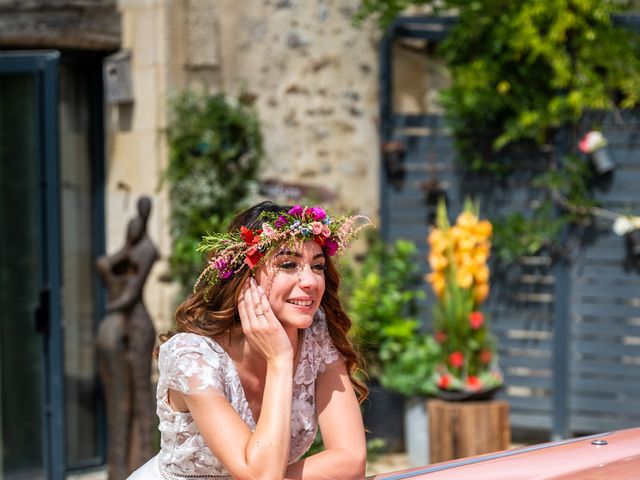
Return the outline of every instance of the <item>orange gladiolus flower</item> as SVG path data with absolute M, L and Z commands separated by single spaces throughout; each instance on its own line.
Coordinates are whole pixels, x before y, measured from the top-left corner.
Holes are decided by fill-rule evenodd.
M 456 224 L 459 226 L 466 229 L 470 229 L 477 225 L 479 219 L 475 215 L 468 211 L 464 211 L 457 216 Z
M 474 232 L 475 233 L 480 236 L 484 238 L 489 238 L 492 234 L 492 229 L 493 229 L 492 225 L 489 221 L 485 220 L 482 220 L 475 225 Z
M 463 269 L 459 269 L 456 274 L 456 280 L 460 288 L 466 289 L 471 287 L 473 283 L 473 277 L 472 273 Z
M 489 279 L 489 274 L 490 274 L 489 270 L 487 266 L 483 264 L 481 264 L 475 269 L 474 273 L 474 277 L 477 283 L 487 283 Z
M 449 261 L 446 256 L 435 252 L 432 252 L 429 256 L 428 260 L 430 265 L 433 270 L 437 271 L 445 269 L 449 265 Z
M 489 287 L 488 283 L 482 283 L 476 285 L 473 292 L 474 300 L 476 304 L 480 304 L 485 301 L 489 294 Z

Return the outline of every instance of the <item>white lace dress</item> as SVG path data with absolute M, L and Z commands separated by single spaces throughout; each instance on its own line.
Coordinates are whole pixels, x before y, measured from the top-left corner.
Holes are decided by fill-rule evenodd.
M 202 478 L 230 478 L 226 470 L 205 444 L 190 414 L 173 411 L 167 401 L 167 390 L 171 389 L 190 395 L 205 393 L 223 394 L 253 432 L 256 426 L 233 361 L 217 342 L 207 337 L 189 333 L 181 333 L 173 336 L 161 346 L 158 362 L 160 372 L 157 389 L 157 411 L 161 436 L 161 449 L 158 455 L 131 475 L 130 479 L 137 480 L 160 478 L 175 480 Z M 320 311 L 311 327 L 303 331 L 301 351 L 293 382 L 291 440 L 289 463 L 297 461 L 311 446 L 317 432 L 317 420 L 315 400 L 315 383 L 318 375 L 328 365 L 341 358 L 328 333 L 324 315 Z

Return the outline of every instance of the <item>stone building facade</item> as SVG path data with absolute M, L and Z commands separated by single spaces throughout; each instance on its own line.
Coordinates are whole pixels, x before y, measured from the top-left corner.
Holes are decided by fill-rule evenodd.
M 160 329 L 168 326 L 175 296 L 171 286 L 159 281 L 167 272 L 166 260 L 170 250 L 168 219 L 170 208 L 161 179 L 167 160 L 167 149 L 163 133 L 168 117 L 167 102 L 170 96 L 186 88 L 237 95 L 244 93 L 254 97 L 264 136 L 266 154 L 259 176 L 266 184 L 291 184 L 319 187 L 337 210 L 351 209 L 376 219 L 379 193 L 378 86 L 377 54 L 378 28 L 372 24 L 352 26 L 352 16 L 358 4 L 357 0 L 312 1 L 308 0 L 119 0 L 118 7 L 122 20 L 121 50 L 130 52 L 133 104 L 113 104 L 109 109 L 107 182 L 106 186 L 108 249 L 114 249 L 124 236 L 125 218 L 133 212 L 134 198 L 143 193 L 153 195 L 155 207 L 150 227 L 153 238 L 158 240 L 164 261 L 157 266 L 147 288 L 147 300 Z

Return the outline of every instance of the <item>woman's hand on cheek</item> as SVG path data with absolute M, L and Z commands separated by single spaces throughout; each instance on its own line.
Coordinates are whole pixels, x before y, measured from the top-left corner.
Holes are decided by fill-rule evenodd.
M 264 291 L 261 287 L 257 285 L 254 278 L 250 277 L 245 284 L 238 300 L 238 309 L 242 327 L 247 340 L 268 362 L 280 359 L 291 359 L 293 355 L 293 349 L 290 340 L 281 324 L 274 314 Z

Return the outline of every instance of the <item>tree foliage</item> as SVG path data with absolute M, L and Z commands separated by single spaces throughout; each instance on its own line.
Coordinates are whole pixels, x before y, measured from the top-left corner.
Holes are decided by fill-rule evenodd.
M 459 158 L 471 168 L 504 176 L 522 167 L 522 153 L 557 143 L 557 133 L 564 129 L 576 134 L 576 126 L 586 111 L 634 108 L 640 100 L 640 37 L 637 33 L 614 25 L 613 16 L 634 6 L 630 1 L 595 0 L 363 0 L 355 18 L 359 21 L 374 15 L 384 27 L 409 6 L 428 6 L 437 14 L 456 14 L 457 22 L 438 50 L 451 72 L 452 84 L 440 94 L 446 117 L 455 139 Z M 555 183 L 545 186 L 553 199 L 553 185 L 562 185 L 562 195 L 568 199 L 569 211 L 582 211 L 594 202 L 590 188 L 583 188 L 590 173 L 585 170 L 583 179 L 577 179 L 574 159 L 567 157 L 575 153 L 577 140 L 553 161 Z M 529 243 L 509 228 L 516 225 L 533 229 L 530 218 L 512 218 L 496 224 L 496 243 L 501 241 L 499 235 L 502 231 L 517 241 L 501 249 L 511 258 L 531 251 L 534 244 L 552 244 L 559 230 L 548 215 L 556 215 L 557 210 L 541 202 L 538 212 L 533 210 L 531 219 L 549 226 Z M 571 214 L 563 219 L 571 221 Z

